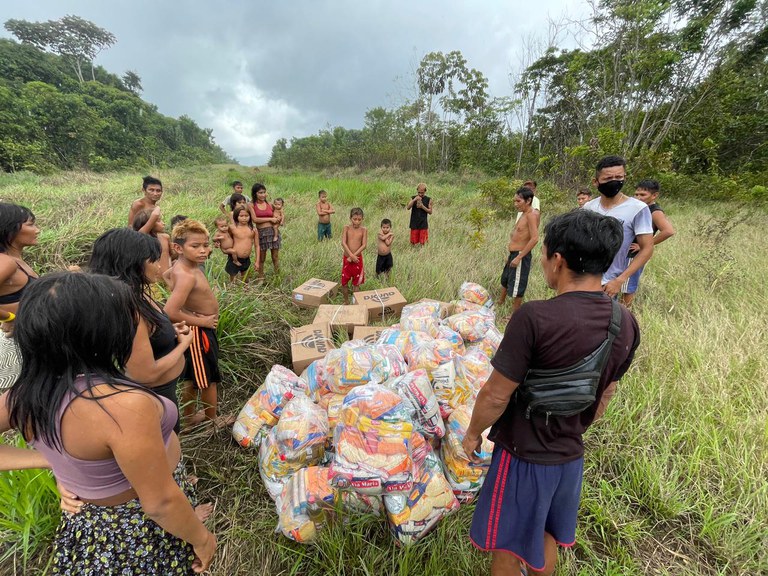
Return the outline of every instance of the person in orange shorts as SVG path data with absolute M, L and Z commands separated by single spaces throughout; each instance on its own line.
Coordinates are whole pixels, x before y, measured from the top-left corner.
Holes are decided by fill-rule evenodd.
M 362 226 L 364 215 L 362 208 L 356 207 L 350 211 L 350 224 L 344 226 L 342 237 L 343 258 L 341 280 L 344 304 L 349 304 L 349 290 L 348 285 L 351 281 L 354 291 L 358 291 L 360 286 L 365 280 L 365 274 L 362 254 L 367 244 L 367 229 Z

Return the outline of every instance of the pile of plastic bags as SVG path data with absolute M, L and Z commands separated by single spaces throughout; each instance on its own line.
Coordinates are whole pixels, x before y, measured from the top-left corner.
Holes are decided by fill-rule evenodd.
M 491 374 L 491 360 L 501 341 L 488 291 L 478 284 L 464 282 L 452 304 L 426 300 L 404 306 L 399 324 L 384 329 L 373 346 L 361 340 L 348 341 L 311 364 L 300 377 L 282 366 L 276 366 L 240 412 L 232 436 L 244 447 L 259 448 L 258 465 L 263 482 L 276 504 L 279 532 L 298 542 L 311 542 L 335 512 L 380 514 L 385 511 L 394 538 L 403 545 L 421 540 L 443 517 L 474 498 L 482 486 L 494 447 L 484 434 L 480 464 L 471 463 L 461 448 L 477 395 Z

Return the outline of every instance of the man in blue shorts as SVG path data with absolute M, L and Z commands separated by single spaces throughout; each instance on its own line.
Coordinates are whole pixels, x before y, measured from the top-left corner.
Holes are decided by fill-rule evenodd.
M 478 549 L 492 552 L 491 574 L 495 576 L 527 574 L 552 575 L 557 558 L 557 545 L 570 546 L 574 544 L 583 468 L 583 433 L 604 411 L 618 381 L 629 367 L 639 342 L 639 328 L 632 314 L 620 304 L 620 328 L 614 340 L 598 382 L 594 402 L 584 410 L 571 416 L 553 416 L 531 412 L 516 392 L 530 369 L 555 370 L 573 366 L 592 353 L 606 340 L 611 325 L 613 306 L 611 298 L 602 290 L 601 279 L 622 243 L 622 225 L 615 219 L 581 209 L 555 217 L 546 225 L 541 260 L 546 283 L 558 293 L 553 299 L 527 302 L 512 316 L 498 350 L 492 361 L 493 371 L 478 396 L 462 447 L 473 462 L 480 462 L 481 433 L 492 425 L 490 438 L 495 444 L 491 466 L 478 499 L 470 532 L 471 540 Z

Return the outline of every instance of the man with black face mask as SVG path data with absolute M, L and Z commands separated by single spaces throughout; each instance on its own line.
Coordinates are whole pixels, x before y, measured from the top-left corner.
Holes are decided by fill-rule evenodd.
M 621 156 L 608 156 L 601 159 L 596 166 L 596 173 L 592 182 L 599 192 L 599 196 L 585 204 L 583 209 L 592 211 L 618 219 L 622 224 L 624 236 L 622 244 L 611 265 L 602 277 L 603 290 L 612 297 L 616 296 L 621 292 L 622 286 L 634 273 L 647 263 L 653 253 L 653 231 L 651 214 L 646 204 L 634 198 L 621 193 L 626 177 L 626 161 Z M 635 238 L 640 249 L 630 261 L 628 255 L 629 247 Z

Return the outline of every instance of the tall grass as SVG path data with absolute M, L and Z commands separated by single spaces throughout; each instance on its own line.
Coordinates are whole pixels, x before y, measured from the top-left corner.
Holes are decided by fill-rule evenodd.
M 585 480 L 576 547 L 562 552 L 557 575 L 713 575 L 744 576 L 768 573 L 768 335 L 768 292 L 762 246 L 768 218 L 760 209 L 747 212 L 735 205 L 665 201 L 661 202 L 679 234 L 658 248 L 646 270 L 634 310 L 642 331 L 642 344 L 605 417 L 586 434 Z M 223 382 L 221 388 L 223 410 L 236 412 L 262 381 L 271 363 L 289 361 L 288 327 L 311 322 L 313 313 L 290 305 L 290 290 L 311 276 L 337 279 L 341 264 L 340 232 L 352 206 L 363 206 L 369 231 L 366 288 L 383 286 L 373 277 L 374 239 L 381 218 L 391 218 L 395 232 L 393 282 L 410 301 L 425 297 L 452 300 L 462 280 L 474 280 L 496 291 L 510 225 L 498 220 L 485 229 L 486 243 L 477 249 L 470 247 L 467 214 L 472 207 L 484 207 L 471 176 L 426 179 L 436 209 L 430 220 L 430 244 L 418 251 L 407 246 L 408 213 L 403 207 L 423 175 L 380 172 L 359 174 L 351 170 L 310 174 L 219 166 L 160 172 L 167 189 L 161 204 L 166 222 L 177 212 L 199 218 L 210 226 L 230 181 L 265 182 L 272 197 L 283 196 L 287 202 L 280 275 L 274 275 L 268 257 L 265 284 L 227 285 L 220 253 L 210 261 L 209 276 L 220 292 Z M 409 548 L 396 548 L 383 520 L 366 516 L 341 518 L 312 546 L 299 546 L 274 533 L 276 514 L 258 476 L 256 455 L 236 447 L 225 432 L 183 436 L 182 445 L 197 476 L 202 497 L 217 502 L 212 524 L 220 545 L 213 575 L 346 574 L 353 575 L 486 574 L 489 559 L 473 549 L 466 537 L 473 507 L 469 506 L 443 521 L 432 536 Z M 65 174 L 48 177 L 0 175 L 0 197 L 30 205 L 44 231 L 40 246 L 28 255 L 37 269 L 45 271 L 71 260 L 83 261 L 93 239 L 109 227 L 124 224 L 130 202 L 140 195 L 140 173 L 111 175 Z M 317 244 L 314 205 L 322 187 L 335 207 L 333 242 Z M 539 272 L 537 247 L 527 298 L 551 297 Z M 48 552 L 38 554 L 26 571 L 2 562 L 0 573 L 43 573 Z M 544 203 L 543 218 L 571 207 L 563 197 L 552 197 L 558 204 Z M 0 518 L 11 495 L 0 493 Z M 506 306 L 497 312 L 500 318 L 511 312 Z M 55 501 L 45 512 L 56 515 Z

